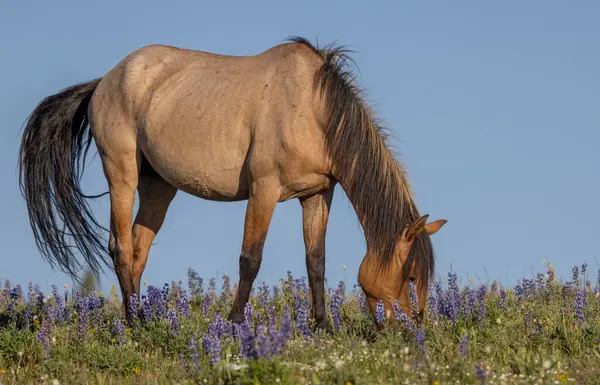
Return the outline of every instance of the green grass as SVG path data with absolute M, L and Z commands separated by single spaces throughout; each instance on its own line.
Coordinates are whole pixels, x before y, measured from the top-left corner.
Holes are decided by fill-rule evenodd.
M 561 282 L 550 281 L 520 300 L 513 289 L 506 289 L 505 305 L 501 307 L 498 286 L 486 287 L 485 316 L 481 317 L 479 301 L 468 314 L 461 314 L 455 322 L 442 315 L 429 313 L 423 325 L 424 343 L 419 347 L 415 334 L 409 330 L 376 332 L 371 315 L 361 309 L 357 291 L 346 290 L 341 308 L 342 326 L 331 335 L 321 334 L 305 338 L 296 327 L 293 281 L 289 278 L 280 282 L 277 298 L 271 292 L 270 305 L 275 306 L 276 322 L 279 327 L 285 305 L 292 309 L 293 337 L 287 341 L 280 354 L 272 358 L 241 359 L 239 340 L 229 337 L 221 338 L 219 364 L 212 364 L 203 349 L 201 340 L 217 313 L 226 318 L 235 290 L 209 291 L 191 298 L 190 317 L 180 316 L 176 336 L 167 317 L 151 322 L 138 321 L 134 327 L 127 329 L 121 344 L 112 327 L 115 318 L 121 317 L 119 302 L 110 297 L 99 310 L 89 315 L 84 327 L 70 297 L 66 306 L 70 310 L 66 321 L 60 323 L 47 315 L 58 305 L 50 292 L 43 304 L 30 303 L 23 298 L 16 302 L 10 299 L 10 290 L 0 293 L 0 384 L 228 384 L 552 384 L 559 383 L 600 384 L 600 301 L 597 290 L 582 279 L 567 290 Z M 255 317 L 268 318 L 269 311 L 262 308 L 258 286 L 251 297 Z M 584 293 L 583 313 L 586 320 L 580 322 L 575 311 L 577 289 Z M 167 296 L 170 308 L 176 309 L 179 292 L 178 285 L 172 285 Z M 199 359 L 196 368 L 189 344 L 193 336 L 198 342 Z M 203 310 L 204 296 L 207 292 L 212 302 L 206 314 Z M 39 342 L 40 330 L 48 336 L 49 349 Z M 468 349 L 461 354 L 461 340 L 468 335 Z M 330 295 L 327 295 L 327 310 L 330 318 Z M 78 339 L 78 327 L 86 332 Z

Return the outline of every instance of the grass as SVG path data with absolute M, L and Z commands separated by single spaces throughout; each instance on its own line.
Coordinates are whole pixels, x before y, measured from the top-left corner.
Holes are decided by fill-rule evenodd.
M 444 289 L 439 281 L 432 286 L 426 310 L 427 318 L 419 329 L 408 317 L 401 330 L 376 332 L 371 314 L 366 310 L 362 293 L 355 286 L 350 291 L 341 283 L 326 295 L 328 317 L 335 330 L 331 335 L 314 332 L 307 312 L 308 302 L 306 280 L 288 276 L 275 287 L 256 286 L 252 294 L 246 322 L 238 328 L 225 321 L 235 292 L 226 276 L 221 290 L 216 290 L 216 281 L 211 279 L 206 291 L 201 279 L 190 269 L 188 283 L 173 283 L 162 288 L 147 286 L 145 298 L 140 299 L 138 319 L 132 328 L 124 328 L 117 296 L 99 297 L 93 292 L 86 296 L 54 287 L 53 293 L 43 294 L 31 283 L 26 291 L 7 282 L 0 294 L 0 384 L 283 384 L 600 384 L 600 286 L 589 283 L 584 268 L 575 270 L 571 281 L 563 283 L 553 280 L 553 271 L 520 282 L 511 288 L 503 288 L 494 283 L 490 286 L 458 287 L 455 275 L 450 273 Z

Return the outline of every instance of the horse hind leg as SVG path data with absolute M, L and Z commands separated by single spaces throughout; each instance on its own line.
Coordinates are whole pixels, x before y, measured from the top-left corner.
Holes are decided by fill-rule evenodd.
M 133 254 L 132 277 L 135 293 L 140 297 L 140 288 L 141 278 L 146 265 L 151 246 L 164 221 L 169 206 L 176 194 L 177 189 L 171 185 L 158 175 L 148 162 L 144 158 L 140 169 L 138 189 L 139 205 L 138 211 L 133 226 Z

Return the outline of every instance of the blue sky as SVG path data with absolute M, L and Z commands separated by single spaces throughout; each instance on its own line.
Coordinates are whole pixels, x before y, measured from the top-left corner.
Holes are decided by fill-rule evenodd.
M 584 1 L 425 2 L 280 2 L 201 2 L 197 1 L 91 2 L 67 1 L 40 2 L 0 0 L 0 181 L 0 280 L 8 279 L 25 285 L 30 279 L 47 291 L 50 284 L 71 283 L 61 272 L 52 272 L 35 248 L 24 202 L 18 189 L 17 155 L 22 124 L 39 100 L 70 85 L 103 75 L 134 49 L 153 43 L 238 55 L 258 54 L 291 35 L 300 35 L 323 44 L 336 41 L 358 51 L 353 55 L 360 69 L 358 83 L 368 90 L 369 99 L 399 140 L 393 143 L 409 173 L 421 212 L 449 221 L 433 239 L 437 255 L 437 274 L 443 276 L 452 268 L 465 284 L 469 275 L 477 281 L 500 280 L 508 285 L 544 269 L 542 259 L 550 261 L 565 278 L 574 264 L 589 263 L 593 278 L 598 268 L 599 196 L 600 93 L 600 23 L 600 2 Z M 178 192 L 151 253 L 144 277 L 151 285 L 183 279 L 189 266 L 206 278 L 228 274 L 236 281 L 246 202 L 220 203 L 206 201 Z M 295 200 L 278 205 L 268 234 L 259 279 L 273 284 L 289 270 L 295 275 L 306 275 L 300 205 Z M 356 216 L 341 188 L 337 188 L 328 229 L 326 274 L 330 285 L 343 278 L 353 285 L 366 245 Z M 89 194 L 107 191 L 97 156 L 87 171 L 83 185 Z M 108 223 L 108 198 L 92 204 L 101 223 Z M 102 278 L 105 291 L 117 280 L 111 275 Z

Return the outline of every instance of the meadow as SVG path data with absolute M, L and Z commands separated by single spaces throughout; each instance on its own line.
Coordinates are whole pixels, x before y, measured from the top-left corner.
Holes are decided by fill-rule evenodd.
M 431 284 L 424 323 L 417 324 L 396 306 L 393 313 L 402 325 L 400 330 L 385 329 L 377 333 L 363 294 L 358 285 L 339 283 L 327 289 L 327 307 L 332 333 L 316 332 L 311 325 L 307 281 L 289 274 L 275 286 L 257 283 L 245 312 L 245 320 L 240 326 L 228 322 L 227 317 L 235 291 L 228 276 L 203 280 L 192 268 L 188 272 L 188 281 L 155 286 L 144 283 L 143 295 L 133 303 L 137 315 L 133 327 L 126 327 L 115 287 L 105 298 L 100 292 L 53 286 L 51 293 L 44 293 L 32 282 L 25 288 L 6 281 L 0 295 L 0 384 L 344 384 L 600 384 L 600 274 L 591 278 L 586 264 L 573 267 L 572 280 L 558 281 L 551 266 L 546 271 L 519 281 L 511 288 L 496 283 L 459 285 L 458 278 L 453 272 Z

